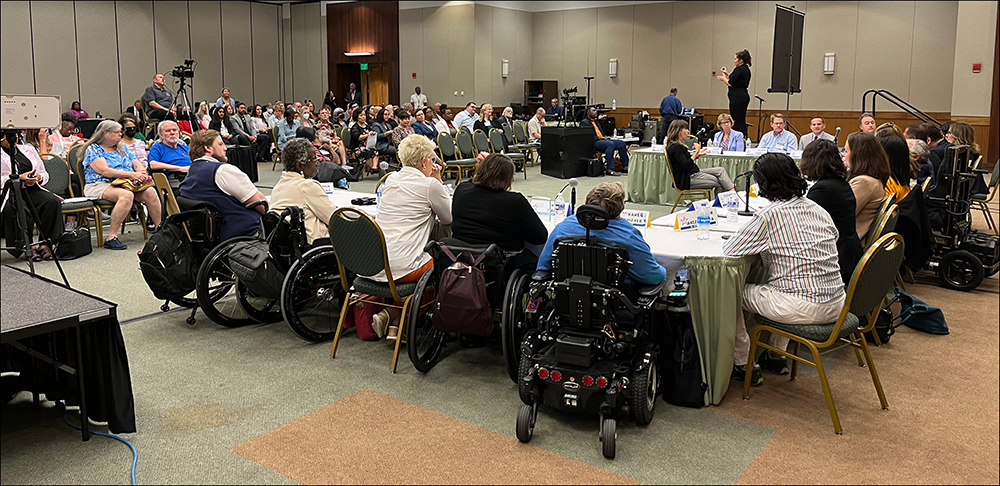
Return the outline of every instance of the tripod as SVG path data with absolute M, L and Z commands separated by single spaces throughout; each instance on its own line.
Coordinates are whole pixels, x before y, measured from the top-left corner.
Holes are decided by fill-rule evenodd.
M 191 125 L 192 132 L 197 130 L 200 126 L 196 118 L 194 109 L 190 104 L 187 91 L 185 84 L 187 78 L 181 76 L 179 79 L 180 86 L 177 91 L 175 99 L 176 101 L 174 105 L 177 107 L 177 113 L 176 117 L 178 121 L 183 120 L 188 121 Z
M 1 136 L 8 146 L 2 148 L 7 154 L 11 162 L 11 172 L 7 183 L 0 192 L 0 206 L 4 206 L 8 203 L 13 204 L 18 230 L 24 246 L 24 256 L 28 263 L 31 275 L 37 276 L 32 258 L 29 257 L 32 239 L 32 233 L 29 229 L 28 222 L 32 222 L 39 230 L 40 238 L 39 244 L 47 245 L 52 252 L 53 259 L 67 288 L 71 287 L 56 255 L 52 235 L 46 235 L 40 222 L 40 218 L 35 207 L 30 198 L 25 197 L 25 182 L 20 179 L 20 174 L 24 173 L 17 156 L 19 152 L 16 145 L 19 133 L 15 130 L 4 129 Z M 0 247 L 0 250 L 17 251 L 16 244 L 11 247 Z

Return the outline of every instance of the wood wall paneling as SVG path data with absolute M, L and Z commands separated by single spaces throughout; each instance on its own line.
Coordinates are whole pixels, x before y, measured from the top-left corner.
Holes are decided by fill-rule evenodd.
M 75 11 L 73 2 L 66 1 L 52 2 L 31 2 L 31 26 L 33 42 L 33 59 L 48 59 L 48 62 L 38 62 L 35 66 L 35 88 L 38 95 L 61 95 L 62 111 L 68 110 L 73 100 L 79 100 L 79 80 L 76 54 L 77 50 L 75 17 L 66 13 Z M 49 53 L 63 53 L 54 57 Z
M 94 1 L 79 5 L 76 12 L 79 67 L 81 80 L 80 95 L 84 109 L 93 117 L 99 110 L 104 117 L 115 118 L 123 111 L 119 85 L 119 64 L 117 30 L 115 18 L 115 3 L 111 1 Z
M 4 66 L 0 73 L 0 85 L 4 94 L 35 94 L 34 65 L 34 58 L 32 54 L 32 42 L 30 2 L 26 1 L 2 1 L 0 5 L 0 17 L 3 23 L 3 28 L 0 32 L 0 42 L 4 51 L 15 55 L 8 55 L 4 62 Z
M 345 81 L 351 79 L 342 72 L 348 66 L 338 67 L 345 64 L 378 63 L 387 65 L 390 99 L 393 104 L 398 104 L 400 87 L 399 62 L 400 44 L 399 29 L 399 8 L 398 1 L 384 1 L 380 2 L 352 2 L 327 4 L 326 9 L 327 75 L 326 86 L 321 88 L 320 95 L 327 89 L 334 89 L 338 96 L 338 101 L 344 103 L 342 98 L 348 87 Z M 345 56 L 344 52 L 375 52 L 373 56 L 357 57 Z M 360 83 L 359 77 L 354 81 Z M 469 89 L 473 89 L 471 83 Z

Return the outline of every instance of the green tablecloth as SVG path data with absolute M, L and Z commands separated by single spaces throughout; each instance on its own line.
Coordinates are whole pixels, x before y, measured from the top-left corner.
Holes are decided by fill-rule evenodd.
M 668 204 L 674 204 L 679 193 L 673 189 L 669 170 L 664 152 L 633 151 L 630 155 L 630 160 L 628 178 L 628 194 L 631 201 L 643 203 Z M 751 169 L 758 156 L 706 155 L 695 161 L 700 168 L 723 167 L 732 178 Z

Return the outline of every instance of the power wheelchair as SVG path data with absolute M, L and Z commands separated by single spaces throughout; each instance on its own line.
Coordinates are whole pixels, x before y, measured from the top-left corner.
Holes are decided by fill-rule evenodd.
M 212 321 L 227 327 L 238 327 L 258 323 L 273 323 L 285 320 L 295 334 L 309 342 L 321 342 L 331 339 L 336 329 L 333 316 L 337 315 L 343 294 L 339 289 L 340 278 L 335 254 L 332 246 L 324 245 L 313 247 L 307 243 L 304 212 L 300 207 L 290 207 L 278 214 L 266 211 L 261 220 L 261 231 L 255 236 L 233 238 L 218 245 L 206 256 L 198 273 L 196 288 L 198 305 Z
M 938 184 L 934 195 L 926 197 L 930 205 L 940 217 L 940 223 L 933 231 L 932 253 L 927 265 L 928 270 L 936 271 L 943 285 L 951 290 L 970 291 L 978 287 L 984 279 L 1000 272 L 1000 243 L 997 236 L 973 230 L 971 222 L 972 192 L 974 182 L 989 172 L 971 168 L 971 147 L 964 145 L 956 145 L 948 148 L 945 159 L 940 167 L 942 172 L 938 178 Z
M 519 394 L 523 403 L 517 415 L 516 434 L 519 441 L 527 443 L 532 437 L 539 406 L 546 405 L 565 411 L 599 414 L 602 451 L 606 458 L 613 459 L 616 453 L 617 421 L 630 416 L 639 426 L 651 423 L 660 380 L 657 363 L 658 350 L 651 337 L 654 304 L 665 284 L 639 288 L 623 285 L 630 266 L 626 250 L 613 243 L 590 236 L 590 232 L 606 228 L 609 223 L 608 213 L 598 206 L 584 205 L 577 212 L 579 222 L 586 228 L 586 236 L 563 237 L 556 241 L 551 274 L 537 272 L 531 279 L 526 299 L 510 299 L 505 318 L 518 321 L 505 320 L 503 329 L 524 329 L 517 380 Z M 518 291 L 515 282 L 509 291 Z
M 502 326 L 504 304 L 507 299 L 508 283 L 523 282 L 529 277 L 519 269 L 512 270 L 508 279 L 503 263 L 503 257 L 497 245 L 473 245 L 454 238 L 444 238 L 440 241 L 430 241 L 423 250 L 430 254 L 434 262 L 434 268 L 424 274 L 418 282 L 413 295 L 421 295 L 428 299 L 432 294 L 436 302 L 436 293 L 443 273 L 453 262 L 444 249 L 462 259 L 463 252 L 473 259 L 483 256 L 477 266 L 484 274 L 487 294 L 493 314 L 495 325 L 491 334 L 480 337 L 459 333 L 457 339 L 463 347 L 477 346 L 476 340 L 501 343 L 508 373 L 513 381 L 516 376 L 518 362 L 505 359 L 518 353 L 519 341 L 514 341 Z M 418 371 L 426 373 L 432 369 L 439 359 L 451 333 L 437 328 L 433 322 L 436 305 L 426 306 L 411 305 L 404 319 L 407 324 L 407 350 L 410 360 Z M 460 324 L 450 328 L 461 328 Z

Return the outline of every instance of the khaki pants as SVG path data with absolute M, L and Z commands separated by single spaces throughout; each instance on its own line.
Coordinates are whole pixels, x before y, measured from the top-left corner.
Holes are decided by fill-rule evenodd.
M 815 325 L 832 323 L 837 320 L 843 308 L 847 296 L 842 296 L 830 302 L 821 304 L 810 302 L 788 294 L 782 293 L 767 285 L 746 284 L 743 294 L 743 309 L 783 324 Z M 735 346 L 735 365 L 746 365 L 749 360 L 750 339 L 742 312 L 738 319 Z M 786 349 L 790 339 L 779 336 L 771 335 L 769 344 L 778 349 Z

